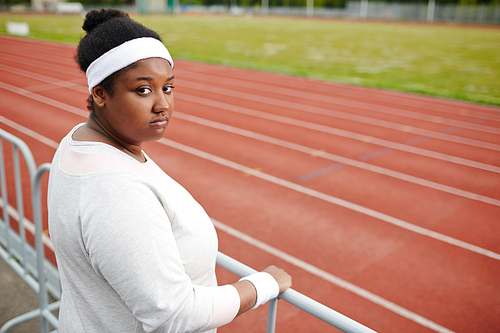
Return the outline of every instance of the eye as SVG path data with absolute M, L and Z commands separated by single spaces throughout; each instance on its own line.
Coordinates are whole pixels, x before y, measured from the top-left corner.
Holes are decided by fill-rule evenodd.
M 171 93 L 173 88 L 175 87 L 172 85 L 167 85 L 163 87 L 163 92 L 167 93 Z
M 147 87 L 141 87 L 135 90 L 141 95 L 146 95 L 150 93 L 151 93 L 151 89 Z

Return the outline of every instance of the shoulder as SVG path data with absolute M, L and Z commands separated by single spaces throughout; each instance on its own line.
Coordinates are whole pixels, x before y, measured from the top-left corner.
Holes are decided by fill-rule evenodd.
M 114 147 L 104 142 L 88 141 L 76 141 L 72 139 L 70 134 L 61 141 L 53 161 L 60 170 L 68 175 L 83 176 L 110 171 L 121 172 L 132 171 L 138 173 L 147 173 L 147 170 L 155 163 L 141 163 Z

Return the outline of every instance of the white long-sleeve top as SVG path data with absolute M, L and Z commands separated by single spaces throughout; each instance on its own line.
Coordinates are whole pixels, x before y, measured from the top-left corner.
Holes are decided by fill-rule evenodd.
M 50 174 L 48 196 L 49 228 L 56 255 L 62 288 L 62 294 L 58 332 L 197 332 L 219 326 L 233 320 L 239 308 L 239 295 L 233 286 L 216 287 L 215 262 L 218 244 L 214 227 L 204 210 L 185 189 L 167 175 L 146 155 L 147 162 L 141 163 L 111 146 L 102 143 L 73 141 L 71 137 L 77 126 L 62 141 L 54 157 Z

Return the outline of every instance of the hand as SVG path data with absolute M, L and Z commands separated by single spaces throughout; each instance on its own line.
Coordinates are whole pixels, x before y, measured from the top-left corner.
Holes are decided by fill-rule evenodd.
M 292 280 L 291 276 L 282 269 L 277 267 L 273 265 L 274 266 L 270 266 L 263 270 L 263 272 L 265 272 L 273 276 L 273 277 L 278 283 L 280 289 L 279 293 L 283 293 L 286 289 L 290 288 L 292 284 Z
M 240 280 L 232 285 L 237 289 L 240 297 L 240 308 L 237 315 L 244 313 L 255 305 L 257 296 L 256 291 L 256 287 L 249 281 L 244 280 Z M 279 293 L 282 293 L 292 285 L 292 280 L 291 276 L 282 269 L 278 268 L 275 266 L 270 266 L 262 271 L 271 275 L 275 279 L 279 286 Z

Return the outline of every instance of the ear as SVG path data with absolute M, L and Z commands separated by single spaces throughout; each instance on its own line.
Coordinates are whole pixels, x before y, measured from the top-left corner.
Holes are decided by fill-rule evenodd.
M 104 89 L 99 85 L 96 85 L 92 90 L 92 96 L 95 104 L 100 108 L 104 107 L 105 106 L 108 95 Z

